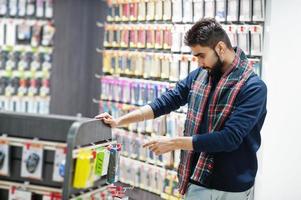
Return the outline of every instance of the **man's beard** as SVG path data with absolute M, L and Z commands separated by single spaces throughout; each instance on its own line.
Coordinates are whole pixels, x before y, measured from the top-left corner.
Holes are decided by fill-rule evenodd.
M 216 62 L 213 66 L 211 70 L 209 71 L 209 75 L 215 77 L 221 76 L 222 74 L 222 70 L 223 64 L 221 60 L 215 51 L 215 54 L 218 60 Z

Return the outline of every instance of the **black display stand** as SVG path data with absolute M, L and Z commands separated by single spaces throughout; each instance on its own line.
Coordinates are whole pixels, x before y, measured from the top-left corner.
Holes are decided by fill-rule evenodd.
M 43 180 L 33 180 L 21 177 L 20 175 L 22 151 L 21 147 L 11 146 L 10 161 L 11 168 L 9 177 L 0 176 L 0 180 L 4 181 L 20 183 L 29 182 L 29 184 L 53 188 L 62 189 L 62 195 L 64 200 L 72 197 L 98 188 L 105 185 L 105 178 L 99 180 L 88 190 L 75 190 L 72 186 L 74 159 L 74 149 L 79 147 L 111 142 L 111 129 L 99 121 L 94 119 L 52 115 L 42 115 L 8 112 L 0 112 L 0 134 L 6 134 L 8 138 L 12 137 L 14 138 L 31 139 L 38 138 L 38 141 L 44 141 L 63 143 L 67 144 L 67 148 L 64 183 L 61 183 L 52 181 L 52 177 L 54 157 L 54 152 L 50 150 L 44 150 L 43 176 Z M 2 191 L 0 194 L 0 199 L 7 199 L 7 193 Z M 33 199 L 41 199 L 41 197 L 37 197 Z

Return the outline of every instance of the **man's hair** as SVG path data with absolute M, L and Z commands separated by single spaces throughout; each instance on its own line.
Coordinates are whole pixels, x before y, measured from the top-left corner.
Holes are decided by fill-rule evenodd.
M 186 32 L 184 40 L 185 44 L 186 45 L 191 47 L 192 46 L 199 45 L 212 48 L 212 49 L 216 46 L 218 42 L 223 41 L 229 49 L 233 49 L 229 38 L 227 34 L 220 24 L 214 19 L 212 18 L 205 18 L 197 22 Z

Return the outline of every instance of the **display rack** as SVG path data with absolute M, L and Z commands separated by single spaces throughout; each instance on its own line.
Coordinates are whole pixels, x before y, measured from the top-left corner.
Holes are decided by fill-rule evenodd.
M 0 176 L 0 188 L 5 189 L 20 188 L 25 191 L 33 192 L 36 198 L 41 198 L 41 195 L 48 196 L 57 195 L 57 199 L 62 199 L 66 200 L 72 198 L 90 198 L 91 195 L 105 191 L 107 186 L 106 177 L 102 177 L 91 186 L 85 189 L 74 189 L 72 185 L 75 161 L 79 149 L 86 149 L 97 148 L 101 146 L 107 146 L 112 144 L 116 144 L 116 141 L 112 141 L 111 134 L 111 129 L 99 121 L 94 119 L 52 115 L 42 115 L 7 112 L 0 112 L 0 133 L 2 133 L 1 140 L 4 139 L 10 145 L 10 172 L 9 176 Z M 44 154 L 42 180 L 36 180 L 29 178 L 20 177 L 21 159 L 21 146 L 28 143 L 43 145 Z M 66 155 L 63 182 L 57 182 L 52 180 L 52 176 L 54 161 L 54 150 L 57 148 L 66 148 Z M 7 199 L 7 192 L 2 191 L 0 194 L 0 199 Z

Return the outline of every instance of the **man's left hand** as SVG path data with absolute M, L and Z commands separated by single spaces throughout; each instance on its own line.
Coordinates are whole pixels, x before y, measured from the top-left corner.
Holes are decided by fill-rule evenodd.
M 173 151 L 177 149 L 175 139 L 170 138 L 162 136 L 163 137 L 159 137 L 151 141 L 144 144 L 143 147 L 147 147 L 157 155 L 159 155 Z
M 157 138 L 151 141 L 144 144 L 143 147 L 147 147 L 157 155 L 159 155 L 173 151 L 178 149 L 187 150 L 193 150 L 192 137 L 181 137 L 171 138 L 164 136 L 160 136 L 162 137 L 157 137 Z

